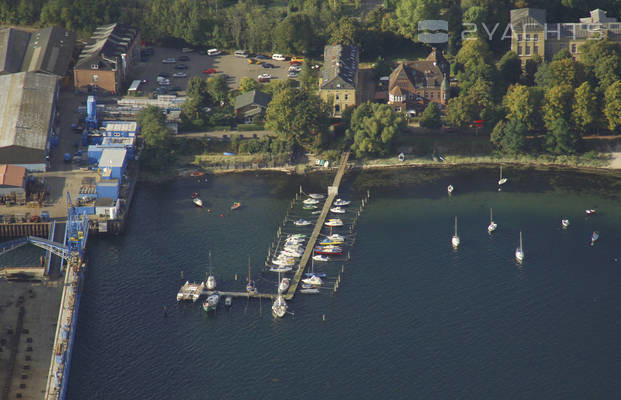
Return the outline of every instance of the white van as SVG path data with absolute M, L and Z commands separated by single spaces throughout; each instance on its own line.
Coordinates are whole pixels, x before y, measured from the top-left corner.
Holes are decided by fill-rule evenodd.
M 281 54 L 273 54 L 272 57 L 273 60 L 280 61 L 285 61 L 286 59 L 286 57 Z
M 234 54 L 236 57 L 240 57 L 247 58 L 248 57 L 248 53 L 244 50 L 236 50 L 234 53 Z
M 220 55 L 221 53 L 218 49 L 214 48 L 213 49 L 209 49 L 207 52 L 207 55 L 212 56 Z

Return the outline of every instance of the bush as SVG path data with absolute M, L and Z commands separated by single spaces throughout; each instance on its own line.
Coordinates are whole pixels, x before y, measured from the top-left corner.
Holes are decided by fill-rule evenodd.
M 236 126 L 239 131 L 249 131 L 262 130 L 264 129 L 264 125 L 262 124 L 240 124 Z

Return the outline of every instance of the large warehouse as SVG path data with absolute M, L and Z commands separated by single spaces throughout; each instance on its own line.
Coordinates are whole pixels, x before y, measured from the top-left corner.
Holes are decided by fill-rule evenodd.
M 0 76 L 0 164 L 7 164 L 25 167 L 29 171 L 45 171 L 47 166 L 46 156 L 49 152 L 49 138 L 53 131 L 57 97 L 58 95 L 57 76 L 32 72 L 21 72 Z

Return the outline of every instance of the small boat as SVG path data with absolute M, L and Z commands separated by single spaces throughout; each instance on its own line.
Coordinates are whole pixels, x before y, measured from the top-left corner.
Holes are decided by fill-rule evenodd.
M 214 276 L 213 276 L 211 264 L 211 254 L 209 251 L 209 275 L 206 281 L 206 286 L 207 290 L 214 290 L 216 287 L 216 280 Z
M 299 220 L 293 221 L 294 225 L 299 226 L 306 226 L 311 225 L 311 222 L 307 220 L 301 219 L 297 219 Z
M 450 184 L 447 188 L 448 194 L 451 195 L 454 190 L 453 186 L 451 185 Z
M 327 239 L 334 241 L 344 241 L 344 236 L 343 236 L 339 234 L 332 234 L 328 236 L 327 235 Z
M 561 223 L 562 227 L 562 228 L 567 229 L 565 228 L 569 227 L 570 223 L 569 219 L 562 219 Z
M 322 246 L 332 246 L 339 245 L 344 243 L 344 241 L 340 240 L 332 240 L 327 238 L 320 241 L 319 245 Z
M 343 226 L 343 223 L 341 219 L 327 219 L 329 220 L 325 222 L 324 225 L 330 227 L 338 227 Z
M 209 295 L 203 304 L 203 308 L 205 312 L 215 311 L 219 303 L 220 297 L 218 294 Z
M 304 204 L 309 205 L 314 205 L 319 203 L 319 200 L 312 198 L 308 198 L 303 201 Z
M 341 199 L 336 199 L 334 203 L 333 204 L 340 207 L 347 206 L 351 204 L 351 201 L 349 201 Z
M 322 211 L 320 210 L 314 210 L 316 211 L 312 211 L 311 214 L 316 215 L 321 214 Z
M 516 248 L 515 253 L 515 257 L 517 261 L 521 263 L 523 261 L 524 257 L 523 247 L 522 242 L 522 231 L 520 231 L 520 243 L 518 248 Z
M 279 294 L 273 303 L 272 308 L 272 312 L 274 317 L 279 318 L 283 318 L 286 314 L 288 307 L 286 302 L 283 297 Z
M 329 209 L 331 210 L 330 211 L 334 213 L 341 214 L 347 213 L 345 212 L 347 211 L 343 208 L 339 207 L 334 207 Z
M 197 198 L 199 194 L 198 192 L 194 192 L 191 197 L 193 199 Z
M 500 166 L 500 177 L 498 183 L 498 185 L 502 185 L 506 183 L 508 180 L 508 178 L 503 178 L 502 173 L 502 166 Z
M 203 207 L 203 203 L 201 199 L 197 197 L 195 198 L 193 198 L 193 203 L 197 206 L 202 208 Z
M 588 216 L 596 214 L 596 210 L 594 209 L 587 209 L 586 211 L 585 209 L 585 214 Z
M 290 257 L 294 258 L 298 258 L 302 256 L 303 254 L 303 252 L 298 250 L 286 249 L 279 253 L 279 256 Z
M 287 239 L 305 239 L 309 236 L 305 234 L 296 233 L 298 234 L 294 234 L 288 235 Z
M 327 262 L 330 261 L 329 257 L 324 255 L 316 254 L 311 258 L 315 261 Z
M 321 291 L 317 288 L 303 288 L 299 290 L 299 293 L 304 294 L 319 294 L 320 292 Z
M 312 275 L 311 277 L 303 279 L 302 280 L 303 283 L 308 284 L 315 286 L 319 286 L 323 284 L 323 283 L 322 279 L 318 276 L 316 275 Z
M 257 293 L 257 289 L 254 280 L 251 279 L 251 272 L 250 257 L 248 257 L 248 282 L 246 286 L 246 289 L 247 293 L 251 294 L 255 294 Z
M 308 272 L 304 274 L 304 275 L 308 277 L 314 276 L 318 276 L 320 278 L 325 278 L 327 276 L 326 273 Z
M 206 172 L 198 171 L 194 171 L 190 173 L 190 176 L 195 177 L 199 177 L 204 175 L 205 173 Z
M 593 246 L 596 240 L 597 241 L 599 237 L 600 236 L 598 231 L 594 231 L 592 234 L 591 238 L 591 242 L 590 245 Z
M 291 257 L 280 257 L 279 255 L 279 258 L 273 259 L 272 262 L 275 265 L 283 267 L 291 266 L 295 264 L 295 259 Z
M 280 282 L 278 289 L 279 294 L 286 292 L 290 285 L 290 279 L 288 278 L 282 278 L 282 280 Z
M 339 247 L 329 246 L 326 246 L 322 247 L 316 247 L 314 250 L 315 254 L 324 255 L 342 255 L 343 253 L 343 249 Z
M 313 193 L 314 194 L 309 194 L 309 197 L 313 199 L 320 200 L 325 198 L 325 195 L 321 194 Z
M 232 298 L 233 300 L 232 296 L 226 296 L 225 299 L 225 306 L 227 307 L 231 307 L 232 305 Z
M 493 220 L 493 212 L 491 207 L 490 209 L 490 224 L 489 224 L 487 229 L 489 234 L 490 234 L 496 230 L 497 229 L 497 225 Z
M 283 273 L 292 271 L 292 266 L 273 266 L 269 268 L 269 271 L 272 272 Z
M 234 202 L 232 206 L 231 205 L 231 210 L 235 210 L 240 208 L 241 207 L 241 203 L 239 202 Z
M 315 205 L 305 205 L 301 208 L 303 208 L 303 210 L 315 210 L 319 207 Z
M 453 235 L 451 240 L 453 248 L 456 249 L 457 249 L 460 244 L 460 239 L 457 233 L 457 217 L 455 217 L 455 230 L 454 235 Z

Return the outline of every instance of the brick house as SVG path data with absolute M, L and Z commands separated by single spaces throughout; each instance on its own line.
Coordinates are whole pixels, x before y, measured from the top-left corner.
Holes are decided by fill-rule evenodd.
M 140 51 L 141 37 L 137 29 L 115 23 L 98 27 L 90 38 L 81 52 L 74 68 L 74 85 L 76 90 L 83 92 L 101 91 L 118 94 L 131 69 L 140 59 Z
M 405 113 L 409 118 L 421 112 L 429 102 L 437 103 L 442 107 L 446 105 L 449 99 L 449 79 L 450 65 L 439 50 L 434 48 L 425 60 L 401 63 L 397 67 L 390 75 L 388 87 L 388 103 L 394 111 Z

